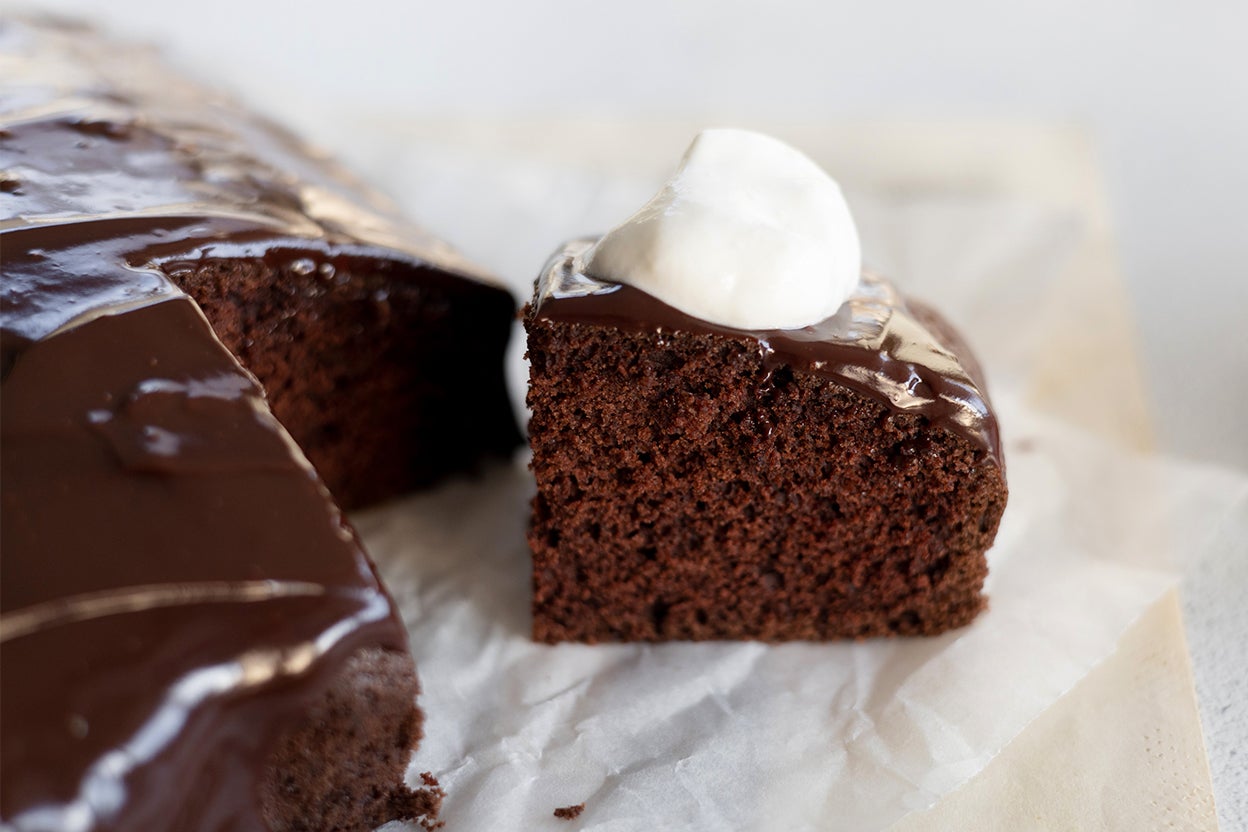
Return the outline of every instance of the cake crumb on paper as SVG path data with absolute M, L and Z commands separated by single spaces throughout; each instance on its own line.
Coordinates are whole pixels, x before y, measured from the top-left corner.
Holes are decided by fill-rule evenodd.
M 567 820 L 571 820 L 576 818 L 581 815 L 585 808 L 585 804 L 583 803 L 564 807 L 556 808 L 553 813 L 556 818 Z
M 402 809 L 395 813 L 415 823 L 426 832 L 435 832 L 445 827 L 445 822 L 437 818 L 445 793 L 436 777 L 430 772 L 425 771 L 419 775 L 423 788 L 407 793 L 411 795 L 419 795 L 423 798 L 432 797 L 435 803 L 435 808 L 428 814 L 421 814 L 419 806 L 413 807 L 410 811 Z

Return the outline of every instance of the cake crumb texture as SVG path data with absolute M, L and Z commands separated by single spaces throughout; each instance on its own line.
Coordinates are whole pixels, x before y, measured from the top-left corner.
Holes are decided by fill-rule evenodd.
M 492 287 L 389 259 L 334 257 L 302 252 L 302 257 L 270 255 L 266 260 L 206 259 L 166 265 L 170 278 L 200 305 L 218 337 L 261 382 L 274 414 L 301 448 L 344 509 L 358 508 L 432 484 L 450 475 L 473 470 L 484 457 L 506 457 L 521 441 L 502 380 L 501 364 L 515 308 L 509 296 Z
M 538 641 L 803 640 L 934 634 L 967 624 L 984 608 L 985 552 L 994 538 L 1007 496 L 999 464 L 965 439 L 811 372 L 766 366 L 757 344 L 713 334 L 638 332 L 544 319 L 531 313 L 525 318 L 529 334 L 532 467 L 537 483 L 529 540 L 533 554 L 533 635 Z

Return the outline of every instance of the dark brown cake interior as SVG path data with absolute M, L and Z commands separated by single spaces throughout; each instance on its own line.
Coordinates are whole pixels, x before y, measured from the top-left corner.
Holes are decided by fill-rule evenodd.
M 406 263 L 363 257 L 325 256 L 314 251 L 293 252 L 276 249 L 262 260 L 212 259 L 167 263 L 163 270 L 200 305 L 219 338 L 261 382 L 272 409 L 344 508 L 357 508 L 431 484 L 448 475 L 471 469 L 485 456 L 506 456 L 520 442 L 502 381 L 501 362 L 514 308 L 508 296 L 491 288 Z
M 984 550 L 992 542 L 1006 498 L 1004 479 L 984 449 L 920 416 L 896 413 L 884 403 L 811 373 L 766 367 L 755 344 L 714 334 L 629 332 L 614 327 L 551 321 L 530 311 L 526 321 L 532 370 L 530 434 L 538 489 L 529 537 L 534 559 L 534 637 L 539 640 L 804 639 L 935 633 L 968 623 L 983 606 Z
M 261 807 L 264 820 L 271 832 L 322 832 L 329 829 L 371 829 L 396 818 L 419 819 L 424 825 L 433 826 L 444 796 L 434 780 L 415 792 L 402 785 L 411 752 L 421 738 L 421 712 L 411 706 L 420 690 L 411 658 L 404 654 L 367 649 L 353 656 L 327 692 L 275 746 L 266 775 L 261 784 Z

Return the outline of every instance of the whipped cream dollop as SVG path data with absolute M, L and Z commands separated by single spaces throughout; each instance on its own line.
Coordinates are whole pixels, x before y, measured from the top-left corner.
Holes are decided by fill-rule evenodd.
M 832 316 L 853 291 L 861 275 L 861 247 L 851 213 L 837 183 L 809 157 L 773 137 L 740 129 L 708 129 L 697 135 L 672 177 L 645 206 L 602 238 L 584 257 L 582 268 L 587 276 L 637 287 L 685 313 L 722 326 L 741 329 L 796 329 L 812 325 Z

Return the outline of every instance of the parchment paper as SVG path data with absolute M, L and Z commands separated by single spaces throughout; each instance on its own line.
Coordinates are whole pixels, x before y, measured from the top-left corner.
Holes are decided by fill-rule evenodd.
M 1248 480 L 1239 475 L 1136 454 L 1045 414 L 1029 394 L 1048 344 L 1079 337 L 1062 329 L 1061 307 L 1081 298 L 1053 294 L 1067 254 L 1082 232 L 1071 216 L 1041 206 L 970 194 L 850 192 L 869 259 L 949 313 L 984 359 L 1006 440 L 1011 502 L 990 559 L 990 610 L 971 627 L 936 639 L 821 645 L 696 644 L 545 647 L 528 642 L 528 563 L 523 532 L 531 486 L 523 461 L 354 519 L 407 618 L 424 687 L 427 733 L 411 771 L 432 770 L 449 792 L 444 814 L 449 829 L 877 829 L 928 805 L 974 776 L 1003 746 L 1111 652 L 1126 627 L 1173 582 L 1185 559 L 1199 557 L 1228 519 L 1248 513 Z M 635 208 L 656 183 L 595 170 L 565 169 L 426 146 L 387 160 L 398 182 L 418 182 L 408 207 L 416 217 L 435 213 L 459 240 L 513 282 L 519 295 L 557 240 L 604 227 Z M 552 817 L 554 808 L 584 802 L 587 809 L 572 825 Z M 524 370 L 516 349 L 511 373 L 519 395 Z M 496 196 L 487 207 L 466 196 L 486 190 Z

